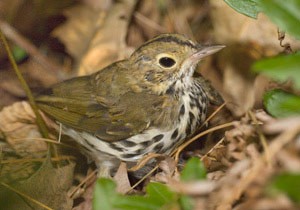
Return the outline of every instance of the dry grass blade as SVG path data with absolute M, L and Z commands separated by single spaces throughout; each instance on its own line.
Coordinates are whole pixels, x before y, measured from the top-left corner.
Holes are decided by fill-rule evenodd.
M 43 162 L 47 159 L 45 158 L 22 158 L 24 159 L 19 159 L 5 160 L 1 160 L 1 164 L 13 164 L 18 163 L 35 162 Z M 75 160 L 75 157 L 71 156 L 58 156 L 60 157 L 55 157 L 51 158 L 51 161 L 60 162 L 58 161 L 67 160 Z
M 35 62 L 40 64 L 44 69 L 40 69 L 42 70 L 44 74 L 47 74 L 47 79 L 53 81 L 51 82 L 56 82 L 57 80 L 57 76 L 54 72 L 62 72 L 62 70 L 61 66 L 54 64 L 53 61 L 49 61 L 46 56 L 43 55 L 28 39 L 24 37 L 11 26 L 6 22 L 0 19 L 0 29 L 7 38 L 11 40 L 27 52 L 35 61 Z
M 89 180 L 96 176 L 97 172 L 97 170 L 95 170 L 92 172 L 87 176 L 85 176 L 87 177 L 83 179 L 81 183 L 74 188 L 74 190 L 73 190 L 69 193 L 69 197 L 72 198 L 73 198 L 73 197 L 80 188 Z
M 51 208 L 36 200 L 23 193 L 8 185 L 2 182 L 0 184 L 5 187 L 21 196 L 36 204 L 45 209 L 50 210 L 55 210 Z
M 201 157 L 201 161 L 203 161 L 205 157 L 207 157 L 210 153 L 214 152 L 212 151 L 216 149 L 215 148 L 219 146 L 224 140 L 225 138 L 224 137 L 219 141 L 205 154 Z
M 265 153 L 265 157 L 268 163 L 269 161 L 270 163 L 270 157 L 269 152 L 270 154 L 266 138 L 263 133 L 260 127 L 259 128 L 259 123 L 256 117 L 252 111 L 247 112 L 249 113 L 251 119 L 255 124 L 256 130 L 258 134 L 260 141 L 264 149 Z
M 20 140 L 28 140 L 43 141 L 49 143 L 58 145 L 74 149 L 79 149 L 76 147 L 72 146 L 68 144 L 63 143 L 55 140 L 44 138 L 21 138 L 23 139 L 19 138 L 15 138 L 15 140 L 19 141 Z
M 233 126 L 235 122 L 231 122 L 227 123 L 217 126 L 214 127 L 204 131 L 195 136 L 184 143 L 177 148 L 171 155 L 174 155 L 176 163 L 177 161 L 178 163 L 180 153 L 190 144 L 195 141 L 201 137 L 210 133 L 214 131 L 221 130 L 219 129 L 227 128 Z
M 13 57 L 12 53 L 5 37 L 1 29 L 0 31 L 0 37 L 3 43 L 7 53 L 10 61 L 16 74 L 22 85 L 23 89 L 24 89 L 29 100 L 29 102 L 36 116 L 36 120 L 41 133 L 45 139 L 49 137 L 48 130 L 39 112 L 33 96 L 29 87 L 25 80 L 16 63 Z
M 149 153 L 140 160 L 139 160 L 137 164 L 129 169 L 127 170 L 133 172 L 138 170 L 140 169 L 148 163 L 151 159 L 160 157 L 164 157 L 164 155 L 155 153 Z
M 224 108 L 227 103 L 225 102 L 221 105 L 208 117 L 207 118 L 202 124 L 199 129 L 200 129 L 205 125 L 219 112 Z

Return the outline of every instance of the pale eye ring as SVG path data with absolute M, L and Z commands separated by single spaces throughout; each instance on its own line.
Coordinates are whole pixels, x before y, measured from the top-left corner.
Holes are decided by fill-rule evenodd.
M 160 65 L 165 68 L 169 68 L 173 67 L 176 63 L 176 62 L 173 58 L 164 56 L 165 57 L 161 57 L 158 62 L 159 62 Z

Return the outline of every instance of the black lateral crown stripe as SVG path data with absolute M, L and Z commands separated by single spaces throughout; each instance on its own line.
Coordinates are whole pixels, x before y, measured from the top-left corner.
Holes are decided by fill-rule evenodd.
M 152 41 L 147 42 L 143 45 L 139 47 L 136 51 L 139 51 L 146 46 L 154 42 L 173 42 L 179 44 L 179 45 L 188 46 L 195 49 L 198 48 L 195 45 L 188 41 L 184 41 L 179 39 L 176 37 L 168 35 L 164 36 L 160 36 L 151 40 Z

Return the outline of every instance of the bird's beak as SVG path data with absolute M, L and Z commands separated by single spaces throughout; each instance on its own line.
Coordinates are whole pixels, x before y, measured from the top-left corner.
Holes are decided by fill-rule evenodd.
M 215 53 L 224 48 L 226 46 L 224 45 L 212 45 L 208 46 L 208 45 L 206 46 L 199 46 L 199 50 L 198 50 L 193 54 L 191 55 L 190 60 L 193 62 L 197 62 L 203 58 L 210 55 Z

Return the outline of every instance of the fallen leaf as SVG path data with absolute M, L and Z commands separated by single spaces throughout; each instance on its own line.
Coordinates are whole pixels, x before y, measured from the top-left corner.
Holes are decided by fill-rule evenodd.
M 67 195 L 67 191 L 70 187 L 72 183 L 73 179 L 73 172 L 75 164 L 73 163 L 69 163 L 66 165 L 58 168 L 54 168 L 49 158 L 41 165 L 38 171 L 29 178 L 25 180 L 15 183 L 8 185 L 11 187 L 21 193 L 53 209 L 57 209 L 66 210 L 71 208 L 73 202 Z M 6 188 L 1 182 L 0 187 L 0 199 L 1 209 L 20 209 L 24 210 L 31 209 L 44 209 L 44 208 L 21 195 L 11 190 Z
M 115 2 L 108 12 L 83 5 L 77 6 L 65 11 L 65 15 L 69 18 L 67 22 L 54 30 L 53 35 L 59 38 L 65 45 L 69 53 L 74 57 L 78 67 L 78 75 L 84 75 L 92 73 L 104 67 L 113 62 L 124 58 L 128 55 L 126 45 L 125 43 L 129 19 L 136 2 L 136 1 L 131 0 Z
M 41 155 L 43 156 L 47 150 L 47 146 L 46 142 L 42 141 L 37 141 L 36 138 L 41 138 L 41 134 L 40 134 L 37 126 L 35 120 L 35 116 L 28 102 L 23 101 L 21 102 L 17 102 L 10 106 L 4 108 L 0 113 L 0 130 L 5 134 L 6 140 L 18 155 L 25 156 L 31 156 L 31 157 L 35 156 L 39 157 Z

